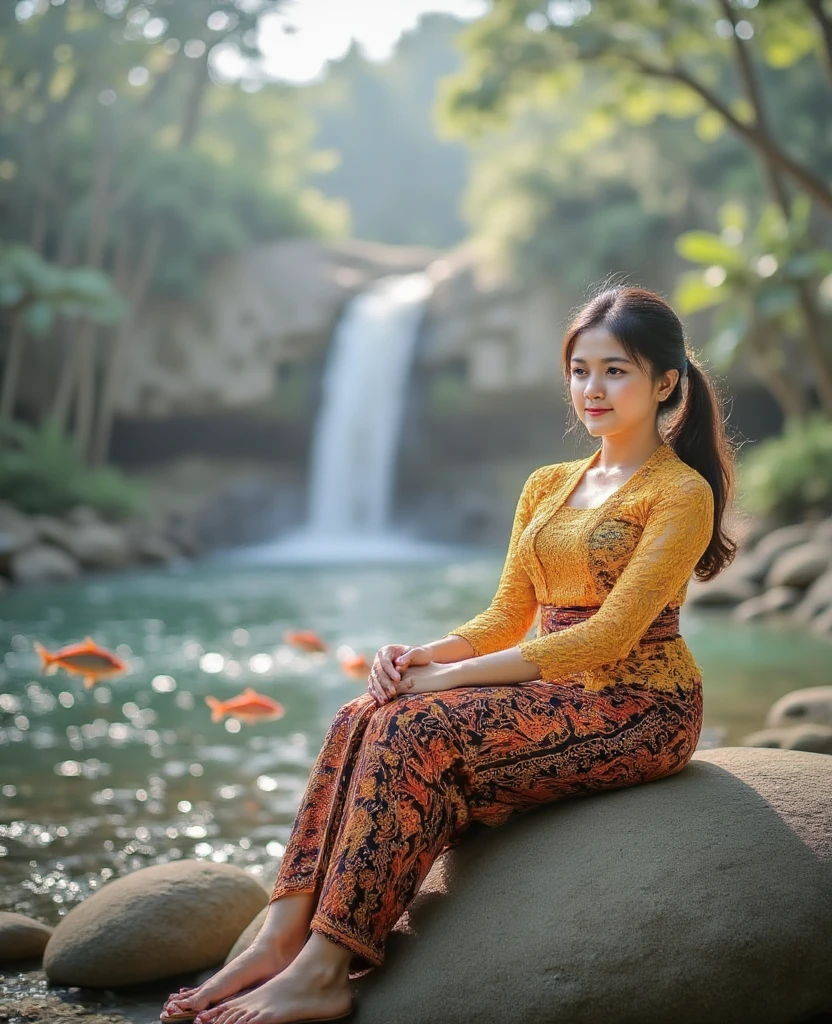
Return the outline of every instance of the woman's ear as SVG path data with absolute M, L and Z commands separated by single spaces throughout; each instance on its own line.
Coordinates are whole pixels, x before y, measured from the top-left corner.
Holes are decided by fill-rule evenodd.
M 660 402 L 666 400 L 673 391 L 679 381 L 680 375 L 679 370 L 672 368 L 663 375 L 659 384 L 658 393 L 658 398 Z

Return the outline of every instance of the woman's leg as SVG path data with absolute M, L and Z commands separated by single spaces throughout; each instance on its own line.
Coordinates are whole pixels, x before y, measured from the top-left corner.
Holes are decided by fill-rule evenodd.
M 432 695 L 402 696 L 375 710 L 367 722 L 344 798 L 343 814 L 328 838 L 332 848 L 308 942 L 289 967 L 257 990 L 199 1015 L 198 1024 L 229 1024 L 237 1020 L 273 1024 L 316 1016 L 327 1017 L 346 1012 L 352 1004 L 348 976 L 350 966 L 382 963 L 384 938 L 420 886 L 438 852 L 468 824 L 464 782 L 455 778 L 455 769 L 463 766 L 460 750 L 444 717 L 433 713 Z M 320 847 L 323 830 L 317 829 L 315 843 Z
M 269 903 L 266 919 L 251 946 L 199 988 L 181 990 L 166 1001 L 164 1012 L 174 1014 L 204 1009 L 240 991 L 274 976 L 287 967 L 299 953 L 309 935 L 309 927 L 327 864 L 333 836 L 342 814 L 346 790 L 366 726 L 379 707 L 369 694 L 364 694 L 345 704 L 336 714 L 330 726 L 310 777 L 294 822 Z
M 698 683 L 688 692 L 665 693 L 630 686 L 599 692 L 539 682 L 509 687 L 462 688 L 444 693 L 399 697 L 371 715 L 352 775 L 307 945 L 288 968 L 255 992 L 200 1015 L 199 1024 L 281 1024 L 315 1014 L 334 1015 L 347 1009 L 349 962 L 381 964 L 385 937 L 414 895 L 439 852 L 457 841 L 472 820 L 496 826 L 515 814 L 564 797 L 651 781 L 679 771 L 693 754 L 701 725 L 701 689 Z

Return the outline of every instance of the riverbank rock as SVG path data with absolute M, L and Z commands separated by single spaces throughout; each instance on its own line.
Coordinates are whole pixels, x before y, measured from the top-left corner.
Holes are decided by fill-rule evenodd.
M 0 912 L 0 963 L 26 959 L 41 956 L 52 933 L 52 928 L 34 919 L 21 914 L 10 912 Z
M 795 690 L 786 694 L 772 705 L 766 719 L 766 726 L 772 728 L 811 723 L 832 726 L 832 686 L 820 686 Z
M 765 583 L 766 589 L 781 586 L 789 586 L 807 588 L 830 569 L 832 561 L 832 548 L 828 544 L 812 541 L 792 548 L 777 558 L 766 577 Z
M 801 597 L 802 593 L 800 589 L 783 585 L 772 588 L 757 596 L 746 600 L 732 610 L 732 617 L 735 621 L 744 622 L 761 618 L 771 614 L 788 610 L 794 607 Z
M 712 580 L 705 582 L 692 579 L 688 588 L 686 602 L 692 605 L 707 607 L 736 605 L 755 597 L 760 593 L 761 587 L 752 577 L 754 567 L 751 561 L 738 555 L 730 565 Z
M 267 902 L 268 895 L 261 884 L 237 866 L 190 860 L 182 860 L 141 869 L 108 883 L 71 910 L 56 927 L 44 953 L 44 969 L 50 983 L 92 987 L 108 987 L 146 982 L 180 973 L 199 970 L 221 963 L 244 928 Z
M 76 579 L 80 574 L 80 568 L 76 560 L 64 551 L 46 544 L 37 544 L 12 554 L 10 561 L 11 576 L 17 584 L 37 584 L 49 582 L 62 582 Z
M 530 1021 L 567 1021 L 571 1024 L 700 1024 L 704 1021 L 729 1021 L 733 1024 L 782 1024 L 832 1012 L 832 758 L 819 754 L 758 748 L 730 747 L 697 752 L 682 772 L 660 781 L 557 803 L 471 837 L 437 861 L 408 915 L 408 929 L 390 935 L 385 966 L 358 980 L 358 1024 L 436 1024 L 519 1024 Z
M 742 740 L 743 746 L 752 746 L 804 751 L 826 754 L 832 754 L 832 727 L 816 724 L 805 724 L 764 729 L 748 735 Z

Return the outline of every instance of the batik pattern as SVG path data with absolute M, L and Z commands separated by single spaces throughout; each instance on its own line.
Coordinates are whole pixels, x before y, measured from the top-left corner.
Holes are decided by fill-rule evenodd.
M 702 724 L 701 682 L 671 691 L 629 685 L 595 691 L 576 684 L 552 684 L 541 681 L 508 686 L 466 687 L 421 695 L 402 695 L 379 707 L 367 693 L 341 707 L 329 730 L 293 826 L 270 901 L 293 892 L 314 892 L 318 902 L 310 927 L 353 952 L 353 970 L 383 963 L 385 938 L 413 898 L 437 855 L 455 844 L 473 822 L 496 827 L 514 816 L 563 798 L 653 781 L 682 770 L 695 750 Z

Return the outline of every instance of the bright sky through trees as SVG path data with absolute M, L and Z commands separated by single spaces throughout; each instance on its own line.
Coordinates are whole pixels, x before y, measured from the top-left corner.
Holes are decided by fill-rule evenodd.
M 389 56 L 402 32 L 414 27 L 422 14 L 433 12 L 451 13 L 462 18 L 473 18 L 485 13 L 485 0 L 349 0 L 287 0 L 285 9 L 262 18 L 259 43 L 265 58 L 262 69 L 270 76 L 297 82 L 306 82 L 320 74 L 328 60 L 337 59 L 345 54 L 354 39 L 370 60 L 382 60 Z

